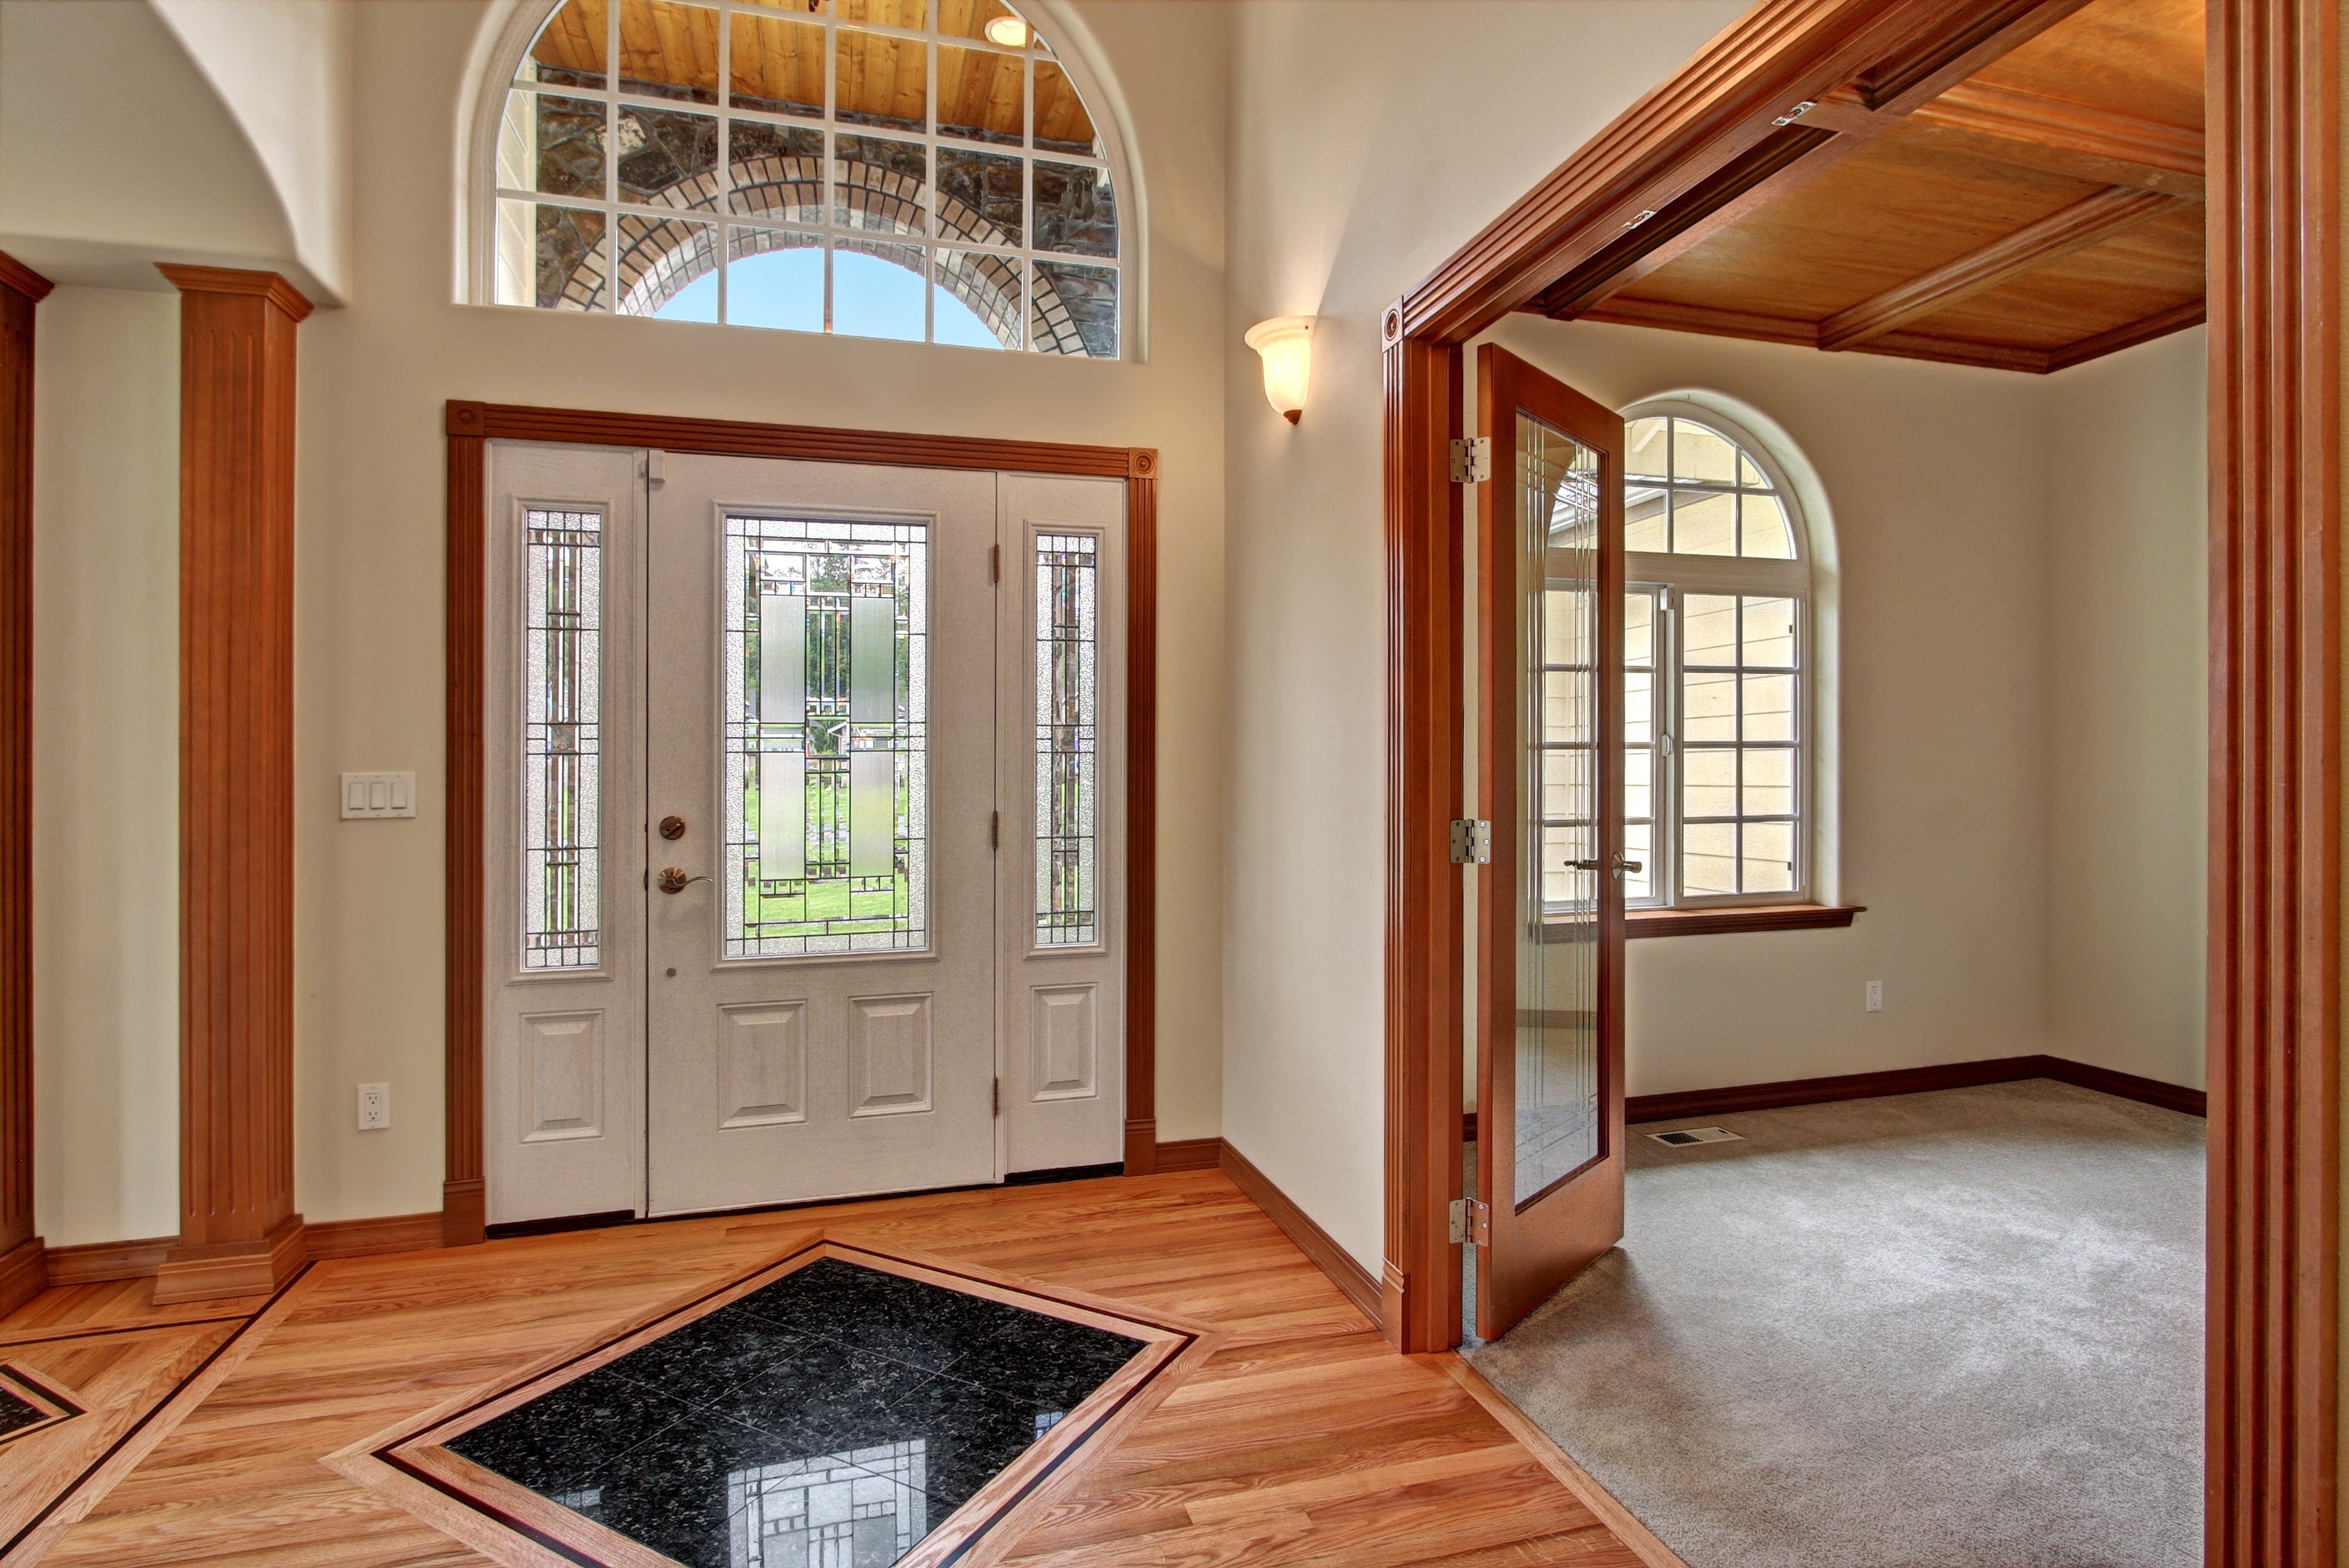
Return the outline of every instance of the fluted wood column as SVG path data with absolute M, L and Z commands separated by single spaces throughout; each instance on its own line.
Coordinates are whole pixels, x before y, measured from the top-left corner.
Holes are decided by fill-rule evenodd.
M 292 1065 L 292 898 L 293 550 L 296 328 L 311 304 L 275 273 L 164 266 L 181 294 L 181 1234 L 157 1277 L 158 1302 L 208 1299 L 271 1290 L 304 1259 L 303 1223 L 294 1206 Z
M 36 307 L 52 284 L 0 253 L 0 1314 L 10 1310 L 46 1286 L 43 1244 L 34 1232 L 31 814 L 32 810 L 33 391 Z

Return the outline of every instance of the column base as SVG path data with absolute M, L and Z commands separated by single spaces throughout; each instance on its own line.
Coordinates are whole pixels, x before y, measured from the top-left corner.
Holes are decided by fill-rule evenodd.
M 479 1178 L 444 1181 L 441 1239 L 442 1247 L 454 1247 L 482 1243 L 485 1238 L 485 1183 Z
M 41 1237 L 31 1237 L 0 1256 L 0 1315 L 12 1311 L 47 1287 L 46 1249 Z
M 173 1247 L 165 1258 L 156 1276 L 154 1303 L 164 1305 L 271 1294 L 305 1262 L 305 1222 L 298 1213 L 282 1219 L 264 1238 L 248 1241 Z

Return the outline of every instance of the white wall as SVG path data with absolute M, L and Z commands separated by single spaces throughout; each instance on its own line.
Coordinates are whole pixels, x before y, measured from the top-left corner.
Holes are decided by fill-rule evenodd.
M 36 1228 L 51 1246 L 171 1235 L 178 1231 L 178 296 L 60 286 L 37 308 L 36 346 L 35 565 Z
M 2207 333 L 2197 328 L 2060 373 L 2049 380 L 2049 830 L 2047 840 L 2050 1050 L 2076 1060 L 2198 1088 L 2206 1084 L 2205 1028 L 2208 704 Z
M 153 267 L 157 261 L 245 267 L 293 267 L 294 244 L 285 210 L 247 138 L 169 26 L 145 0 L 0 0 L 0 247 L 56 282 L 163 292 L 170 286 Z
M 271 180 L 284 211 L 295 260 L 305 269 L 314 304 L 340 303 L 348 296 L 351 260 L 349 247 L 352 188 L 349 175 L 353 10 L 345 0 L 155 0 L 156 8 L 233 117 Z
M 1437 5 L 1361 0 L 1343 5 L 1276 3 L 1246 5 L 1237 17 L 1233 98 L 1228 496 L 1232 762 L 1226 956 L 1224 1134 L 1359 1260 L 1376 1271 L 1382 1249 L 1383 730 L 1380 311 L 1741 11 L 1740 5 L 1466 0 Z M 1268 408 L 1239 335 L 1256 320 L 1288 314 L 1319 314 L 1312 386 L 1301 423 L 1291 428 Z

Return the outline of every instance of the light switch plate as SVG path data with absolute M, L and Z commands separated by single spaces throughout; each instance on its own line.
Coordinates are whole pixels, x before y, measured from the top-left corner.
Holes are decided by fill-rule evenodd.
M 414 772 L 346 772 L 341 775 L 341 817 L 346 820 L 414 818 L 416 791 Z

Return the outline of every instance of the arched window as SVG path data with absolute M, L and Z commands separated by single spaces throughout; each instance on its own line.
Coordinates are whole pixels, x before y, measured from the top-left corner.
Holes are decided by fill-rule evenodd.
M 505 96 L 493 153 L 489 292 L 495 303 L 1107 357 L 1120 355 L 1125 284 L 1112 148 L 1063 64 L 1024 18 L 997 0 L 565 0 L 528 41 Z
M 1643 868 L 1627 882 L 1627 903 L 1648 907 L 1795 902 L 1815 896 L 1814 558 L 1795 487 L 1759 440 L 1718 412 L 1677 398 L 1640 404 L 1627 411 L 1625 531 L 1627 602 L 1626 852 Z

